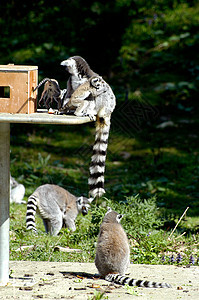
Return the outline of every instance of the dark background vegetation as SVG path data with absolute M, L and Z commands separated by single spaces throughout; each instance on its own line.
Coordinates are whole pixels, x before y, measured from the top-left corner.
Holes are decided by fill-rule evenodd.
M 199 176 L 198 155 L 198 124 L 199 48 L 199 1 L 167 0 L 154 1 L 130 0 L 102 1 L 62 0 L 8 1 L 2 0 L 0 6 L 0 21 L 1 43 L 0 50 L 1 64 L 13 63 L 39 66 L 39 81 L 45 77 L 55 78 L 59 81 L 61 88 L 65 88 L 68 76 L 59 63 L 72 55 L 79 55 L 85 58 L 93 70 L 103 76 L 111 84 L 117 99 L 117 106 L 112 117 L 112 126 L 106 168 L 106 196 L 117 202 L 122 201 L 127 197 L 139 194 L 142 199 L 156 196 L 157 205 L 168 220 L 164 228 L 171 229 L 171 222 L 181 215 L 187 206 L 191 207 L 187 213 L 191 219 L 183 224 L 187 230 L 194 233 L 198 231 L 199 198 L 198 183 Z M 62 185 L 77 194 L 87 194 L 88 169 L 94 138 L 94 127 L 92 123 L 82 126 L 55 126 L 11 125 L 11 173 L 26 186 L 26 198 L 39 185 L 46 182 L 51 182 Z M 164 122 L 169 122 L 165 128 L 157 127 Z

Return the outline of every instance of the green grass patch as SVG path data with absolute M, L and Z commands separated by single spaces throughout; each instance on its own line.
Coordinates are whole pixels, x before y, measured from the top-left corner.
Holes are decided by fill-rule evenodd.
M 122 224 L 128 235 L 131 249 L 131 263 L 147 263 L 158 264 L 162 263 L 189 264 L 192 255 L 196 264 L 199 254 L 198 236 L 199 228 L 199 192 L 198 182 L 199 177 L 198 156 L 198 118 L 194 117 L 189 121 L 190 112 L 185 112 L 185 115 L 177 114 L 173 120 L 175 126 L 171 128 L 159 129 L 155 126 L 162 121 L 151 117 L 147 124 L 143 118 L 135 128 L 135 123 L 123 118 L 124 111 L 116 110 L 113 116 L 106 165 L 105 179 L 106 197 L 101 202 L 99 206 L 93 204 L 88 215 L 84 217 L 78 215 L 77 222 L 77 230 L 73 233 L 63 228 L 58 237 L 52 237 L 45 234 L 42 220 L 37 216 L 38 235 L 34 236 L 31 232 L 26 232 L 25 223 L 26 205 L 11 204 L 11 214 L 10 253 L 11 259 L 20 260 L 71 261 L 94 262 L 95 249 L 99 227 L 108 205 L 120 213 L 124 214 Z M 65 126 L 31 125 L 23 126 L 19 124 L 11 125 L 11 173 L 19 182 L 24 184 L 26 188 L 25 200 L 39 185 L 47 183 L 58 184 L 78 196 L 88 194 L 88 173 L 94 138 L 94 124 L 89 124 L 82 126 Z M 186 207 L 190 207 L 186 215 L 180 223 L 170 239 L 169 236 Z M 62 252 L 57 250 L 56 246 L 67 247 L 74 249 L 79 249 L 83 252 Z M 177 262 L 176 260 L 179 253 L 183 258 Z M 20 248 L 27 245 L 32 245 L 32 248 Z

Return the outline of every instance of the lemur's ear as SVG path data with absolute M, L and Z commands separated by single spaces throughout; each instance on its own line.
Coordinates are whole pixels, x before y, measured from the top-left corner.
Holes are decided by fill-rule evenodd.
M 76 201 L 77 202 L 80 204 L 84 203 L 83 202 L 83 196 L 81 196 L 77 198 Z
M 95 199 L 91 197 L 86 200 L 90 203 L 93 203 L 91 202 Z
M 107 211 L 105 215 L 106 215 L 112 211 L 113 210 L 109 207 L 107 207 Z
M 117 222 L 119 223 L 123 217 L 123 215 L 122 214 L 118 214 L 116 217 Z

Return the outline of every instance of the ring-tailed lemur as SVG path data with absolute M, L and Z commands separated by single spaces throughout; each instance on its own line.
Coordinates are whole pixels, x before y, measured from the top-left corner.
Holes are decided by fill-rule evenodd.
M 45 83 L 43 93 L 42 91 L 41 97 L 38 103 L 40 107 L 42 104 L 43 103 L 48 110 L 53 102 L 53 99 L 58 105 L 58 109 L 62 108 L 61 107 L 61 103 L 62 91 L 60 90 L 59 83 L 54 79 L 44 78 L 37 86 L 34 90 L 34 91 L 40 87 L 41 85 Z
M 82 57 L 78 56 L 73 56 L 61 62 L 61 65 L 66 67 L 66 69 L 70 74 L 70 76 L 67 82 L 67 91 L 64 96 L 62 102 L 62 107 L 61 111 L 64 111 L 64 109 L 68 110 L 67 102 L 68 103 L 70 99 L 70 98 L 73 93 L 79 86 L 87 81 L 90 77 L 99 75 L 94 72 L 93 72 L 88 64 Z
M 27 202 L 23 200 L 25 193 L 25 188 L 23 184 L 19 184 L 10 174 L 10 203 L 15 203 L 22 204 Z
M 119 222 L 120 222 L 123 216 L 114 211 L 109 208 L 104 218 L 100 227 L 96 252 L 95 263 L 100 275 L 108 281 L 123 285 L 126 284 L 133 286 L 146 287 L 161 288 L 166 287 L 170 289 L 171 285 L 166 283 L 161 283 L 143 280 L 139 280 L 130 278 L 124 275 L 129 265 L 130 259 L 130 250 L 128 240 L 125 232 L 123 228 Z
M 79 99 L 79 103 L 85 99 L 86 99 L 86 104 L 83 110 L 81 106 L 81 111 L 76 111 L 77 114 L 82 116 L 89 115 L 92 119 L 95 114 L 97 116 L 96 125 L 96 129 L 95 142 L 93 148 L 93 153 L 89 170 L 90 170 L 90 176 L 88 181 L 89 185 L 89 195 L 93 197 L 101 197 L 105 193 L 104 186 L 104 180 L 105 164 L 109 133 L 110 129 L 110 125 L 111 115 L 115 107 L 116 103 L 115 96 L 110 86 L 103 80 L 103 85 L 105 85 L 106 89 L 96 96 L 92 96 L 92 92 L 85 92 Z M 82 58 L 78 56 L 74 56 L 62 62 L 61 65 L 66 66 L 69 73 L 71 74 L 67 84 L 67 93 L 64 99 L 62 108 L 66 108 L 72 93 L 81 85 L 88 81 L 89 81 L 90 85 L 93 82 L 88 79 L 94 76 L 102 80 L 100 76 L 92 71 L 86 61 Z M 90 88 L 93 92 L 93 87 Z
M 52 235 L 56 236 L 64 225 L 73 231 L 76 231 L 75 220 L 79 212 L 86 216 L 93 198 L 77 197 L 72 194 L 63 188 L 57 185 L 50 184 L 46 184 L 38 187 L 34 192 L 28 199 L 27 206 L 26 220 L 26 224 L 27 230 L 32 230 L 36 233 L 35 215 L 37 210 L 43 221 L 46 232 Z
M 94 117 L 97 113 L 96 106 L 97 98 L 100 94 L 104 93 L 108 90 L 108 86 L 104 80 L 99 76 L 92 76 L 84 83 L 79 86 L 73 93 L 68 103 L 67 104 L 68 107 L 75 107 L 76 109 L 74 113 L 77 116 L 89 116 L 91 120 L 95 118 Z M 89 99 L 95 99 L 93 100 L 84 100 L 89 97 L 91 98 Z

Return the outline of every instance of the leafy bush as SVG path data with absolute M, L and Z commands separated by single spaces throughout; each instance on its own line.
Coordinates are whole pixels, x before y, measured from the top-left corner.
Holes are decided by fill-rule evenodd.
M 147 235 L 149 231 L 158 227 L 162 225 L 164 221 L 159 218 L 158 209 L 156 203 L 156 198 L 154 197 L 147 199 L 142 200 L 138 195 L 136 196 L 128 197 L 122 202 L 118 202 L 109 200 L 105 198 L 106 202 L 105 201 L 106 207 L 101 206 L 93 206 L 92 211 L 91 223 L 88 232 L 90 237 L 98 235 L 100 225 L 107 210 L 107 207 L 111 207 L 111 209 L 116 211 L 121 214 L 123 214 L 123 218 L 121 222 L 126 232 L 135 236 L 138 234 L 142 234 Z

